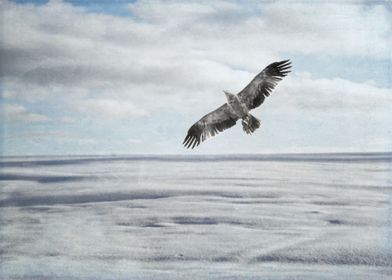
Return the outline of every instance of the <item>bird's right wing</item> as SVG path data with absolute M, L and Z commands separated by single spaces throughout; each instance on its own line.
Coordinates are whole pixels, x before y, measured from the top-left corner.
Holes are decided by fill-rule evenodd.
M 183 142 L 184 146 L 188 148 L 193 148 L 210 137 L 214 136 L 219 133 L 235 125 L 238 117 L 229 110 L 227 103 L 224 104 L 224 105 L 202 117 L 202 118 L 191 126 Z

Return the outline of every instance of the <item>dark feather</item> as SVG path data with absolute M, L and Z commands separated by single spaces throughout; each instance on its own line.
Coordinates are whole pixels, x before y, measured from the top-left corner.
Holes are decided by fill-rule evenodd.
M 239 99 L 246 104 L 249 110 L 253 109 L 261 105 L 264 101 L 265 97 L 269 96 L 273 90 L 280 80 L 288 74 L 291 67 L 291 63 L 288 59 L 283 61 L 273 63 L 268 66 L 253 79 L 238 95 Z
M 209 138 L 214 136 L 219 133 L 235 125 L 238 117 L 231 112 L 227 104 L 225 104 L 213 111 L 203 117 L 197 122 L 191 126 L 183 142 L 184 146 L 188 148 L 193 148 L 198 145 L 202 142 Z

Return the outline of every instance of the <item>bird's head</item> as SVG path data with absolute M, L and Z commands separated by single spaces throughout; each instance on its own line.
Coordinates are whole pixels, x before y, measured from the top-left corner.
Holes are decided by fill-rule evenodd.
M 232 100 L 235 95 L 228 92 L 224 90 L 223 92 L 224 92 L 226 97 L 228 101 Z

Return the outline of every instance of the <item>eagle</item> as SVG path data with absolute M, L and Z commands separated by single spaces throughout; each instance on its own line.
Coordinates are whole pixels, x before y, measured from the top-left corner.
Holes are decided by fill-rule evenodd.
M 242 126 L 245 133 L 251 134 L 260 127 L 260 120 L 249 113 L 252 109 L 258 108 L 264 102 L 265 98 L 269 96 L 280 80 L 290 72 L 291 64 L 290 60 L 282 60 L 284 61 L 275 62 L 269 65 L 257 75 L 254 78 L 246 87 L 237 94 L 233 94 L 223 90 L 226 96 L 227 102 L 215 110 L 209 113 L 204 116 L 190 127 L 182 144 L 187 148 L 193 148 L 209 138 L 235 125 L 238 120 L 241 119 Z

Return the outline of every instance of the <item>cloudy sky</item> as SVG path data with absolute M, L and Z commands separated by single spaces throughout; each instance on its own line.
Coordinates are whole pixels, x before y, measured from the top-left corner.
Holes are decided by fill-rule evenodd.
M 1 31 L 1 149 L 4 155 L 73 154 L 168 154 L 330 152 L 392 151 L 392 3 L 385 1 L 141 1 L 16 1 L 0 0 L 2 26 Z M 260 71 L 271 62 L 291 58 L 294 71 L 279 84 L 271 97 L 253 113 L 262 121 L 262 127 L 252 136 L 245 135 L 239 125 L 204 143 L 193 151 L 185 150 L 181 144 L 189 127 L 203 115 L 225 102 L 224 89 L 236 94 Z

